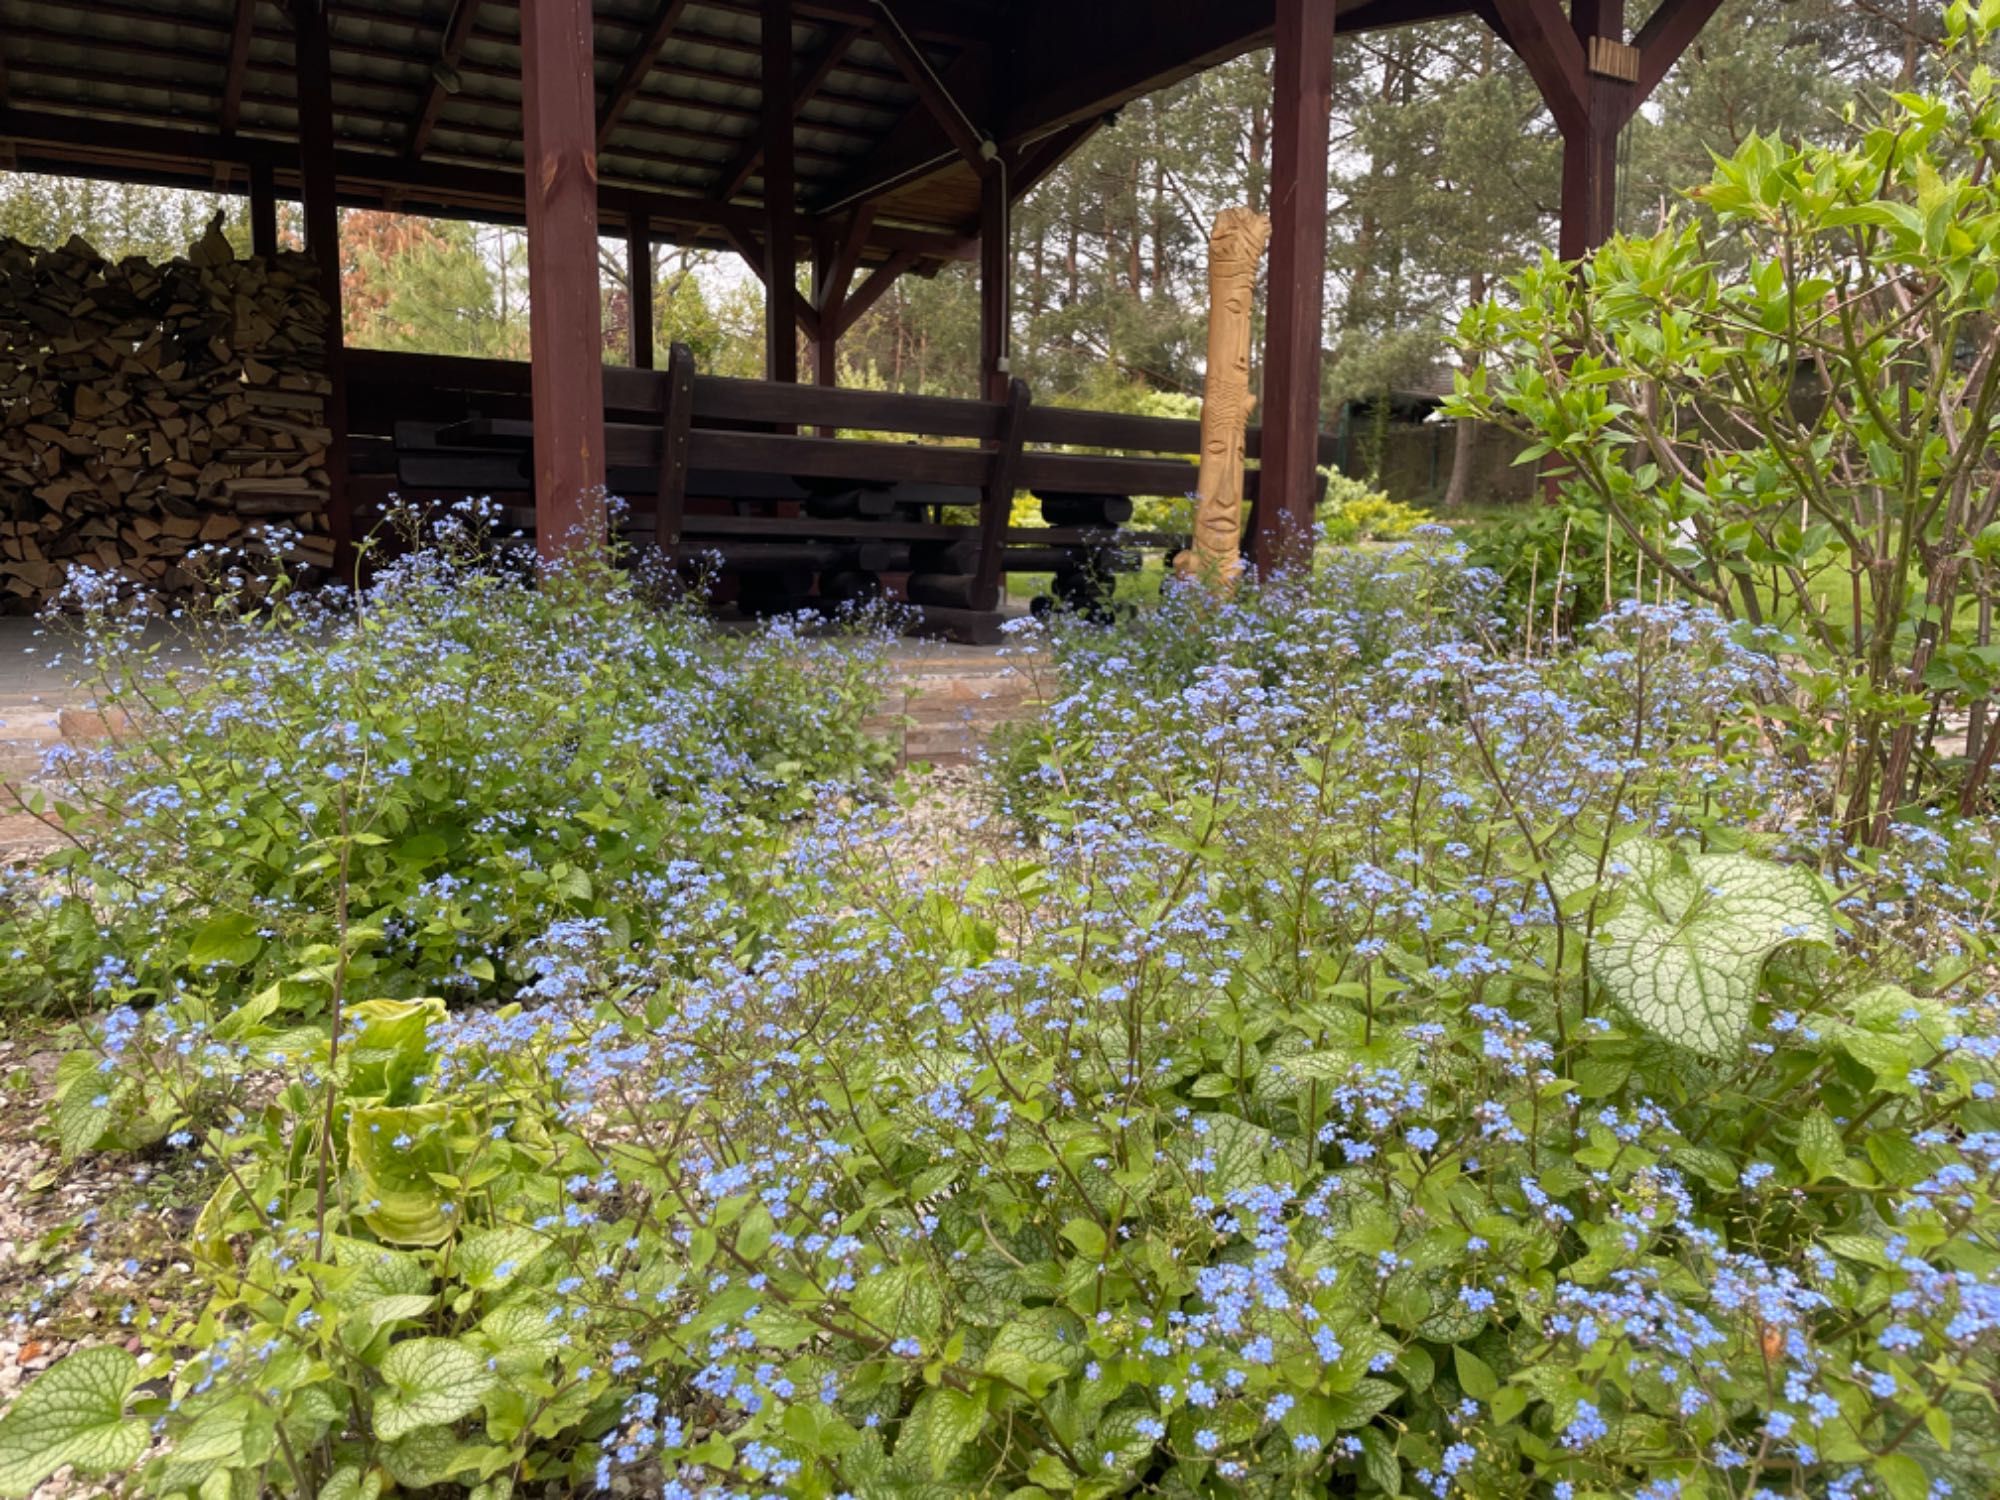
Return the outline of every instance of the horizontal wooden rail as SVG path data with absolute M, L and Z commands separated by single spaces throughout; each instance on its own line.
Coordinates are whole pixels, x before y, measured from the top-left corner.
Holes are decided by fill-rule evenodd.
M 697 375 L 693 388 L 693 423 L 841 428 L 975 442 L 991 441 L 999 436 L 1004 408 L 998 403 L 943 397 L 811 386 Z M 348 381 L 357 413 L 374 417 L 374 425 L 413 418 L 445 420 L 472 410 L 491 417 L 525 417 L 531 370 L 526 362 L 353 349 L 345 355 Z M 1201 425 L 1196 421 L 1031 405 L 1024 415 L 1020 437 L 1027 448 L 1067 447 L 1144 454 L 1199 455 Z M 665 406 L 661 374 L 611 365 L 604 370 L 606 412 L 657 418 Z M 1339 441 L 1333 434 L 1320 435 L 1319 461 L 1328 466 L 1339 460 Z M 1246 442 L 1248 457 L 1257 458 L 1261 445 L 1261 429 L 1250 427 Z

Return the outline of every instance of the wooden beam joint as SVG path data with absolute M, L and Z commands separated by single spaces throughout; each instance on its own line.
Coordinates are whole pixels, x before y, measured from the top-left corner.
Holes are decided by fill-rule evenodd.
M 1587 69 L 1593 75 L 1632 84 L 1637 83 L 1639 75 L 1640 53 L 1638 47 L 1604 36 L 1591 36 L 1587 56 Z

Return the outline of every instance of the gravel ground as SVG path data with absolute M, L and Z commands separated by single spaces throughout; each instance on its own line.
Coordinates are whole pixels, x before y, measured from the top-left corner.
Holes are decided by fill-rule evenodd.
M 24 1382 L 80 1345 L 116 1342 L 137 1353 L 136 1324 L 186 1308 L 193 1292 L 188 1263 L 175 1254 L 179 1236 L 193 1220 L 201 1185 L 162 1163 L 113 1152 L 66 1164 L 45 1132 L 48 1094 L 68 1029 L 55 1024 L 12 1020 L 0 1045 L 0 1407 L 10 1402 Z M 74 1479 L 64 1470 L 33 1491 L 35 1500 L 110 1494 L 106 1485 Z

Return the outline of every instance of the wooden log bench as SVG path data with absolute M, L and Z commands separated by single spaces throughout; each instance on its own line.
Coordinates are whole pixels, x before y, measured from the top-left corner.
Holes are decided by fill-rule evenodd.
M 678 562 L 713 555 L 740 580 L 745 605 L 775 609 L 863 598 L 895 574 L 926 627 L 963 639 L 996 639 L 1004 574 L 1050 573 L 1062 604 L 1101 609 L 1116 572 L 1138 566 L 1138 548 L 1181 546 L 1183 535 L 1131 530 L 1134 497 L 1184 495 L 1194 489 L 1199 423 L 1036 407 L 1024 382 L 1014 382 L 1004 403 L 696 375 L 689 350 L 676 344 L 661 372 L 608 368 L 605 372 L 607 490 L 628 502 L 627 525 Z M 356 469 L 389 475 L 405 497 L 532 494 L 534 430 L 523 363 L 353 351 L 348 365 Z M 1011 526 L 1014 496 L 1024 489 L 1039 500 L 1044 527 Z M 906 441 L 830 435 L 838 430 L 900 435 Z M 509 508 L 509 519 L 532 528 L 532 506 Z M 952 509 L 972 512 L 972 522 L 946 519 Z

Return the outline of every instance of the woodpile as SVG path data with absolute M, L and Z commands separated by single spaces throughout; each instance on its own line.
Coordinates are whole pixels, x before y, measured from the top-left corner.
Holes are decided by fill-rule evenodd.
M 47 250 L 0 237 L 0 611 L 25 613 L 62 589 L 72 565 L 112 572 L 168 597 L 194 588 L 202 566 L 188 557 L 209 547 L 279 551 L 298 564 L 330 567 L 334 552 L 327 522 L 325 314 L 309 259 L 294 253 L 238 261 L 216 226 L 190 247 L 188 257 L 159 266 L 137 257 L 110 263 L 81 237 Z

